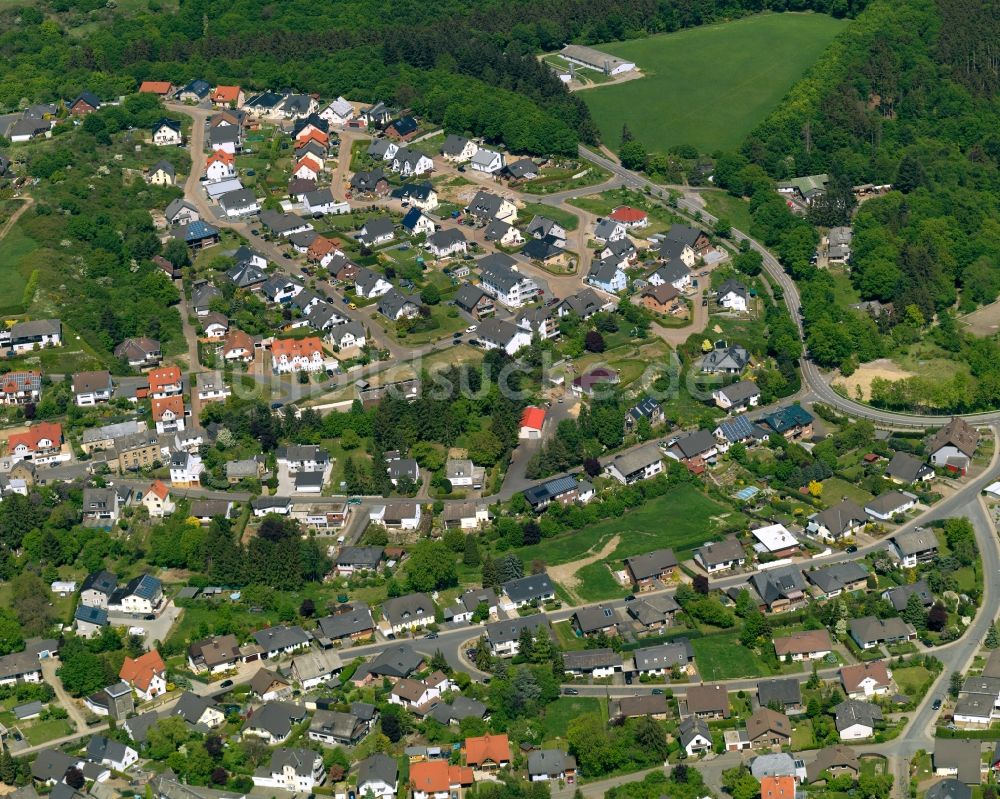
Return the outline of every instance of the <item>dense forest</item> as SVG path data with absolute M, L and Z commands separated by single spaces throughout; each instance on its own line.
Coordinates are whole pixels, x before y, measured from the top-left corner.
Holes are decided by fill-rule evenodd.
M 0 69 L 6 78 L 0 85 L 0 106 L 15 108 L 22 102 L 72 97 L 85 88 L 107 97 L 128 93 L 143 79 L 167 79 L 181 84 L 200 76 L 213 83 L 238 83 L 247 88 L 289 88 L 372 101 L 380 99 L 409 106 L 447 127 L 505 141 L 512 149 L 540 153 L 571 153 L 579 140 L 595 142 L 598 134 L 584 103 L 572 95 L 535 55 L 572 41 L 596 43 L 679 29 L 766 10 L 814 10 L 841 16 L 859 13 L 867 0 L 529 0 L 471 2 L 456 0 L 371 2 L 355 0 L 319 4 L 303 0 L 263 3 L 252 0 L 181 0 L 178 11 L 169 10 L 158 0 L 148 2 L 148 11 L 135 14 L 108 8 L 103 0 L 44 0 L 27 6 L 5 6 L 0 16 Z
M 1000 78 L 994 53 L 1000 19 L 994 4 L 968 0 L 877 0 L 869 5 L 798 83 L 778 109 L 749 135 L 738 155 L 719 155 L 715 177 L 720 185 L 750 198 L 756 234 L 772 246 L 800 286 L 809 353 L 821 366 L 839 366 L 848 375 L 857 365 L 921 342 L 968 365 L 971 372 L 919 375 L 891 388 L 880 384 L 876 400 L 891 407 L 960 410 L 994 407 L 1000 402 L 1000 346 L 993 340 L 976 340 L 962 332 L 955 315 L 993 301 L 1000 293 L 1000 105 L 997 100 Z M 855 214 L 850 279 L 863 301 L 877 301 L 873 312 L 854 312 L 838 302 L 833 278 L 809 264 L 818 236 L 813 226 L 850 223 L 850 185 L 892 183 L 895 190 L 862 203 Z M 812 211 L 809 219 L 792 217 L 775 198 L 772 181 L 818 173 L 829 174 L 831 201 Z

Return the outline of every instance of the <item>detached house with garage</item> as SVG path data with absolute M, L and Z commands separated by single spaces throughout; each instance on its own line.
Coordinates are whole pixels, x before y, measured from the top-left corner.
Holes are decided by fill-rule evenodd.
M 741 567 L 746 563 L 746 552 L 743 546 L 734 538 L 730 537 L 718 542 L 708 542 L 694 551 L 694 560 L 709 574 L 715 573 Z
M 537 283 L 519 273 L 517 266 L 517 262 L 507 254 L 495 253 L 479 260 L 476 265 L 480 271 L 480 285 L 483 290 L 509 308 L 516 309 L 536 298 L 538 291 Z
M 961 418 L 954 418 L 933 436 L 928 443 L 929 458 L 932 465 L 960 474 L 965 475 L 979 443 L 979 432 Z
M 776 654 L 779 659 L 795 662 L 823 659 L 832 652 L 833 644 L 827 630 L 821 629 L 795 633 L 785 637 L 775 638 L 773 642 Z
M 920 563 L 928 562 L 937 557 L 939 544 L 935 533 L 932 529 L 922 528 L 898 533 L 889 539 L 892 544 L 892 551 L 900 561 L 903 568 L 914 568 Z
M 847 537 L 851 537 L 868 523 L 868 514 L 855 503 L 847 498 L 831 507 L 814 515 L 808 520 L 806 531 L 826 541 L 837 541 Z
M 624 563 L 627 572 L 633 584 L 641 591 L 652 590 L 657 587 L 657 583 L 661 583 L 672 578 L 678 566 L 678 561 L 672 549 L 660 549 L 645 554 L 624 559 Z
M 886 619 L 880 619 L 874 616 L 851 619 L 848 626 L 850 635 L 861 649 L 871 649 L 881 644 L 892 644 L 916 639 L 917 635 L 915 628 L 899 617 L 893 617 Z
M 622 484 L 626 485 L 652 478 L 663 472 L 663 456 L 657 444 L 650 444 L 643 447 L 614 456 L 607 464 L 605 468 L 606 473 Z
M 881 696 L 888 695 L 894 687 L 892 675 L 883 659 L 877 661 L 857 664 L 842 667 L 840 673 L 841 682 L 846 695 L 852 699 L 866 699 L 876 695 Z

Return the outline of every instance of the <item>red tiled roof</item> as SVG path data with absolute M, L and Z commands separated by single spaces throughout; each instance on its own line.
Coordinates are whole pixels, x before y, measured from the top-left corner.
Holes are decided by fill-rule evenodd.
M 466 738 L 465 744 L 467 765 L 474 766 L 490 762 L 497 764 L 510 761 L 511 755 L 509 740 L 507 734 L 500 734 Z
M 610 218 L 622 223 L 627 224 L 643 221 L 647 218 L 647 213 L 638 209 L 628 206 L 622 206 L 617 208 L 610 214 Z
M 544 409 L 533 406 L 528 406 L 523 411 L 521 419 L 520 426 L 541 430 L 544 422 L 545 414 Z
M 238 100 L 241 89 L 239 86 L 217 86 L 212 96 L 212 101 L 225 103 L 234 102 Z
M 301 356 L 311 357 L 317 352 L 322 353 L 323 349 L 321 340 L 317 337 L 313 336 L 300 339 L 277 339 L 272 343 L 271 348 L 273 357 L 277 358 L 283 355 L 290 358 Z
M 208 158 L 206 161 L 206 168 L 216 161 L 219 161 L 228 165 L 233 165 L 235 162 L 235 157 L 234 155 L 223 150 L 215 150 Z
M 151 93 L 159 95 L 168 94 L 172 88 L 170 82 L 164 81 L 143 81 L 139 88 L 139 93 Z
M 173 412 L 174 418 L 181 418 L 184 414 L 184 404 L 182 396 L 176 395 L 152 400 L 152 417 L 154 421 L 161 421 L 167 411 Z
M 165 674 L 165 665 L 158 651 L 154 649 L 135 659 L 126 657 L 120 671 L 119 676 L 122 680 L 137 687 L 144 693 L 147 689 L 155 674 Z
M 165 387 L 181 383 L 181 372 L 179 367 L 173 366 L 155 369 L 149 372 L 148 376 L 150 392 L 157 393 Z
M 157 479 L 150 487 L 146 493 L 151 493 L 163 500 L 167 498 L 169 494 L 169 490 L 165 484 L 161 480 Z
M 796 792 L 795 787 L 795 778 L 791 776 L 786 775 L 782 776 L 763 776 L 760 782 L 760 793 L 761 799 L 795 799 Z
M 39 442 L 44 439 L 51 440 L 56 445 L 62 445 L 62 431 L 60 423 L 42 422 L 21 433 L 12 434 L 8 439 L 8 452 L 12 452 L 19 445 L 24 444 L 29 450 L 34 451 L 39 448 Z

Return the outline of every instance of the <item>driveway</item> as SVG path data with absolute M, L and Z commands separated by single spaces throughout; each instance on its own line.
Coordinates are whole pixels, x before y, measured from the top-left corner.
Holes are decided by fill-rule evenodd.
M 87 729 L 85 716 L 78 702 L 67 693 L 60 679 L 56 673 L 60 663 L 57 658 L 48 658 L 40 661 L 44 681 L 53 688 L 58 704 L 67 710 L 70 719 L 77 731 L 83 731 Z
M 137 617 L 129 614 L 109 614 L 109 622 L 114 625 L 119 625 L 129 627 L 141 627 L 145 632 L 145 639 L 147 646 L 151 647 L 153 641 L 163 642 L 167 637 L 172 627 L 184 610 L 176 606 L 171 600 L 167 602 L 165 607 L 155 620 L 146 620 L 141 616 Z

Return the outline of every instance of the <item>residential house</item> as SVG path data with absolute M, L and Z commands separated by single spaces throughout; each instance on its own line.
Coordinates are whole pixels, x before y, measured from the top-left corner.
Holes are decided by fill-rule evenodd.
M 626 558 L 624 564 L 633 585 L 637 587 L 639 591 L 653 590 L 661 583 L 672 578 L 678 565 L 677 559 L 672 549 L 659 549 L 642 555 Z
M 74 624 L 77 635 L 88 639 L 108 625 L 108 610 L 79 604 L 74 613 Z
M 224 214 L 231 219 L 256 214 L 262 209 L 260 203 L 253 191 L 249 189 L 240 189 L 220 196 L 219 204 Z
M 74 395 L 76 405 L 82 407 L 93 406 L 97 404 L 110 401 L 113 391 L 113 385 L 110 373 L 106 371 L 92 371 L 75 373 L 72 377 L 71 389 Z
M 325 366 L 325 360 L 322 342 L 318 337 L 312 336 L 299 339 L 278 339 L 272 342 L 271 348 L 272 368 L 275 374 L 280 374 L 298 372 L 314 372 L 323 370 Z
M 171 186 L 175 184 L 176 177 L 175 168 L 169 161 L 161 160 L 154 164 L 149 170 L 147 174 L 147 179 L 150 184 L 161 186 Z
M 430 705 L 440 698 L 443 694 L 455 688 L 454 684 L 440 671 L 436 671 L 423 680 L 416 680 L 408 678 L 404 678 L 397 681 L 390 692 L 388 699 L 389 703 L 399 705 L 419 715 L 425 715 L 425 711 L 430 710 Z
M 226 362 L 241 362 L 247 364 L 254 360 L 255 342 L 250 335 L 236 328 L 230 328 L 224 338 L 220 353 Z
M 179 146 L 183 143 L 183 139 L 181 129 L 181 124 L 173 120 L 166 119 L 162 119 L 152 127 L 152 140 L 154 145 L 161 146 Z
M 388 679 L 392 682 L 407 677 L 422 666 L 424 657 L 406 645 L 397 645 L 381 651 L 379 655 L 370 661 L 360 666 L 352 679 L 356 685 L 367 685 L 379 678 Z
M 707 573 L 712 574 L 741 567 L 746 563 L 746 552 L 741 544 L 734 538 L 730 537 L 718 542 L 708 542 L 694 551 L 694 559 Z
M 915 640 L 917 636 L 914 627 L 898 617 L 883 619 L 873 616 L 849 620 L 848 626 L 850 635 L 862 649 L 870 649 L 882 644 L 891 644 L 904 641 Z
M 537 297 L 538 287 L 534 281 L 518 272 L 516 261 L 504 253 L 495 253 L 480 259 L 477 263 L 480 273 L 480 285 L 482 289 L 508 307 L 514 309 L 519 308 Z
M 706 722 L 700 718 L 694 717 L 688 717 L 681 721 L 678 728 L 678 737 L 680 745 L 688 757 L 692 757 L 712 751 L 713 744 L 711 732 Z
M 434 623 L 436 607 L 432 599 L 426 594 L 417 592 L 400 597 L 386 599 L 382 605 L 382 614 L 389 631 L 394 636 L 409 630 L 413 630 Z
M 517 220 L 518 210 L 514 201 L 493 193 L 480 189 L 466 208 L 466 213 L 473 217 L 481 222 L 485 222 L 496 219 L 512 224 Z
M 141 496 L 140 503 L 146 508 L 150 518 L 162 518 L 171 514 L 176 509 L 176 504 L 171 498 L 169 489 L 161 480 L 157 479 L 150 486 Z
M 369 513 L 369 521 L 388 528 L 407 530 L 416 530 L 420 525 L 422 514 L 421 507 L 418 502 L 402 501 L 392 501 L 382 505 L 372 506 Z
M 342 96 L 338 96 L 336 100 L 331 101 L 318 115 L 330 124 L 342 126 L 355 117 L 355 110 L 353 104 L 346 100 Z
M 716 293 L 716 302 L 721 307 L 737 313 L 745 313 L 749 310 L 750 296 L 746 286 L 737 280 L 729 279 L 720 286 Z
M 120 613 L 136 615 L 146 615 L 158 613 L 163 605 L 164 597 L 161 580 L 148 574 L 142 574 L 131 579 L 123 586 L 117 588 L 108 600 L 108 609 Z
M 272 670 L 265 668 L 260 668 L 251 679 L 249 683 L 250 690 L 253 695 L 263 701 L 276 701 L 292 698 L 292 688 L 291 683 Z
M 712 432 L 705 430 L 700 430 L 674 439 L 665 453 L 669 457 L 682 463 L 693 465 L 700 464 L 715 457 L 719 451 L 719 445 Z
M 656 314 L 672 315 L 687 314 L 687 304 L 680 298 L 680 293 L 674 286 L 666 284 L 645 287 L 638 296 L 643 307 Z
M 143 369 L 156 366 L 162 358 L 161 346 L 159 341 L 146 337 L 137 337 L 133 338 L 127 338 L 114 348 L 114 357 L 126 360 L 129 366 L 136 369 Z
M 200 476 L 204 469 L 204 465 L 199 454 L 183 451 L 172 452 L 170 459 L 170 476 L 171 486 L 177 488 L 200 487 Z
M 577 501 L 583 503 L 590 501 L 595 495 L 594 487 L 588 482 L 579 480 L 572 476 L 567 476 L 552 479 L 524 490 L 522 494 L 533 510 L 538 513 L 554 501 L 564 504 Z
M 117 741 L 101 735 L 94 735 L 90 740 L 86 748 L 86 757 L 90 762 L 106 766 L 118 772 L 125 772 L 138 761 L 139 756 L 136 750 Z
M 192 643 L 188 648 L 188 667 L 196 673 L 207 672 L 211 674 L 219 674 L 235 667 L 240 661 L 239 645 L 235 636 L 230 634 L 203 639 Z
M 881 696 L 888 695 L 894 688 L 892 674 L 884 660 L 878 660 L 861 663 L 853 665 L 843 666 L 840 671 L 841 682 L 846 695 L 852 699 L 866 699 L 877 695 Z
M 613 607 L 602 605 L 582 607 L 575 611 L 572 618 L 574 626 L 581 635 L 588 636 L 602 633 L 609 636 L 615 636 L 618 632 L 618 626 L 621 620 Z
M 643 228 L 649 225 L 648 214 L 644 211 L 630 206 L 624 205 L 613 210 L 609 217 L 611 219 L 622 224 L 631 229 Z
M 253 712 L 244 722 L 241 729 L 242 738 L 255 737 L 260 739 L 269 745 L 281 744 L 290 736 L 293 726 L 305 720 L 308 712 L 302 706 L 286 702 L 267 702 Z
M 574 651 L 568 651 L 563 654 L 563 668 L 565 673 L 574 676 L 588 676 L 598 679 L 608 677 L 623 670 L 623 659 L 621 655 L 608 648 L 599 648 Z
M 847 561 L 804 572 L 807 580 L 815 586 L 819 598 L 826 599 L 834 598 L 844 593 L 849 593 L 861 590 L 866 587 L 869 573 L 862 564 L 856 561 Z
M 606 473 L 624 485 L 628 485 L 654 477 L 663 472 L 663 462 L 662 453 L 657 444 L 650 444 L 618 454 L 609 460 L 605 467 Z
M 934 773 L 938 776 L 954 777 L 960 782 L 967 785 L 980 785 L 984 768 L 981 753 L 981 743 L 976 740 L 948 739 L 941 738 L 934 741 L 933 761 Z
M 827 775 L 831 777 L 846 775 L 856 778 L 860 772 L 860 764 L 855 750 L 847 746 L 837 744 L 825 747 L 817 752 L 815 760 L 806 767 L 808 782 L 812 783 L 825 779 Z
M 552 749 L 534 749 L 528 753 L 528 762 L 527 767 L 528 775 L 530 782 L 551 781 L 563 781 L 570 784 L 574 784 L 577 767 L 576 759 L 562 750 Z
M 83 489 L 83 501 L 82 506 L 84 526 L 96 526 L 110 528 L 118 521 L 121 512 L 131 499 L 131 491 L 127 488 L 88 488 Z
M 881 521 L 892 521 L 896 516 L 901 516 L 916 505 L 916 497 L 911 494 L 893 490 L 880 494 L 867 502 L 864 509 L 872 518 Z
M 648 278 L 649 284 L 654 287 L 669 286 L 673 288 L 678 292 L 683 292 L 691 286 L 692 282 L 691 270 L 681 261 L 671 261 L 655 270 Z
M 484 232 L 484 237 L 487 242 L 501 245 L 507 247 L 513 247 L 525 243 L 521 231 L 508 221 L 495 218 L 489 221 Z
M 8 406 L 15 406 L 38 402 L 41 397 L 41 389 L 42 375 L 40 371 L 12 371 L 0 376 L 0 404 Z
M 904 568 L 914 568 L 920 563 L 928 562 L 937 557 L 939 543 L 935 533 L 932 529 L 919 528 L 894 534 L 889 540 L 892 545 L 891 551 L 897 556 Z
M 805 589 L 806 585 L 800 570 L 794 567 L 781 567 L 753 574 L 749 581 L 750 585 L 761 599 L 761 608 L 771 613 L 777 613 L 792 609 L 804 603 L 806 599 Z
M 503 155 L 495 151 L 480 147 L 478 148 L 469 161 L 470 168 L 476 171 L 488 174 L 494 174 L 502 170 L 505 164 Z
M 601 243 L 623 239 L 627 234 L 627 227 L 623 224 L 612 219 L 606 218 L 599 219 L 595 227 L 593 238 Z
M 501 349 L 509 355 L 513 355 L 531 344 L 531 334 L 523 329 L 507 321 L 494 318 L 488 318 L 481 321 L 477 335 L 482 347 L 487 350 Z
M 269 765 L 254 772 L 252 779 L 255 787 L 277 789 L 296 793 L 311 794 L 315 786 L 322 783 L 325 775 L 322 755 L 313 749 L 283 747 L 272 752 Z
M 895 483 L 906 485 L 932 480 L 935 474 L 931 467 L 918 458 L 908 453 L 900 451 L 895 453 L 885 469 L 884 477 Z
M 378 312 L 390 320 L 395 321 L 415 318 L 419 315 L 420 307 L 419 297 L 415 295 L 407 295 L 393 288 L 380 297 L 377 307 Z
M 358 763 L 357 776 L 357 795 L 364 797 L 374 797 L 374 799 L 395 799 L 398 777 L 397 761 L 394 757 L 378 752 L 366 758 Z
M 293 653 L 308 648 L 312 637 L 299 626 L 278 625 L 274 627 L 263 629 L 253 634 L 254 639 L 262 651 L 261 658 L 274 658 Z
M 612 699 L 608 705 L 608 715 L 610 723 L 619 724 L 628 718 L 647 717 L 659 720 L 666 719 L 668 712 L 668 707 L 665 695 L 650 694 L 652 695 L 643 695 L 625 696 L 618 699 Z
M 478 321 L 495 313 L 495 305 L 491 296 L 478 286 L 463 282 L 454 296 L 455 305 L 469 314 Z
M 790 742 L 792 727 L 788 716 L 781 712 L 763 706 L 756 709 L 746 722 L 747 735 L 752 749 L 757 749 L 788 746 Z
M 45 348 L 62 346 L 62 332 L 61 321 L 56 319 L 36 320 L 17 322 L 10 329 L 9 348 L 17 355 Z
M 694 652 L 689 640 L 684 637 L 668 643 L 645 647 L 634 650 L 633 657 L 635 669 L 640 675 L 655 676 L 665 676 L 676 670 L 686 673 L 694 660 Z
M 555 588 L 546 572 L 539 573 L 510 580 L 501 585 L 502 594 L 506 601 L 501 604 L 514 608 L 519 608 L 531 605 L 536 605 L 554 600 L 555 596 Z
M 929 462 L 934 466 L 964 475 L 978 446 L 979 434 L 975 428 L 960 418 L 954 418 L 932 436 L 928 443 Z
M 761 393 L 755 382 L 748 380 L 742 380 L 730 385 L 713 390 L 712 396 L 717 406 L 729 412 L 740 411 L 757 406 L 761 398 Z
M 800 682 L 794 678 L 774 678 L 761 681 L 757 683 L 757 696 L 759 706 L 779 709 L 786 714 L 795 714 L 803 712 L 803 707 Z
M 594 262 L 587 276 L 587 282 L 594 287 L 611 294 L 618 294 L 627 288 L 627 277 L 617 260 L 612 258 Z
M 824 540 L 831 541 L 837 541 L 847 537 L 851 537 L 868 523 L 868 515 L 857 504 L 848 499 L 844 499 L 833 506 L 810 517 L 806 529 L 810 533 Z
M 28 461 L 41 464 L 61 460 L 61 453 L 63 441 L 62 427 L 59 423 L 42 422 L 31 426 L 24 432 L 11 434 L 7 439 L 7 453 L 11 462 Z
M 476 770 L 487 772 L 494 772 L 509 766 L 512 758 L 509 740 L 506 734 L 487 735 L 481 736 L 469 737 L 465 739 L 464 747 L 466 764 Z
M 433 233 L 428 237 L 425 247 L 437 258 L 445 258 L 467 253 L 468 243 L 462 231 L 457 229 L 444 229 Z
M 213 151 L 206 161 L 205 174 L 206 182 L 211 183 L 217 183 L 226 180 L 236 178 L 235 158 L 234 154 L 222 149 L 218 149 Z
M 146 702 L 166 692 L 166 667 L 158 651 L 153 649 L 137 658 L 126 657 L 119 673 L 119 678 L 130 686 L 139 698 Z
M 877 725 L 883 721 L 883 715 L 878 706 L 861 700 L 848 699 L 835 707 L 835 726 L 842 741 L 855 740 L 862 740 L 873 736 Z
M 748 351 L 740 345 L 732 346 L 718 346 L 703 356 L 700 362 L 700 369 L 703 373 L 716 374 L 726 374 L 737 375 L 743 372 L 750 363 L 750 356 Z
M 911 596 L 916 595 L 922 607 L 927 608 L 933 605 L 934 601 L 933 595 L 925 578 L 914 583 L 898 586 L 887 590 L 882 593 L 882 598 L 888 600 L 897 612 L 902 613 L 907 607 Z
M 445 160 L 456 163 L 460 163 L 468 161 L 475 155 L 480 146 L 473 140 L 460 136 L 449 134 L 446 137 L 440 151 Z
M 718 719 L 729 718 L 730 712 L 728 693 L 724 685 L 718 684 L 700 684 L 689 686 L 685 698 L 687 712 L 681 715 L 689 715 L 703 719 Z
M 360 268 L 355 279 L 355 293 L 366 299 L 373 299 L 384 295 L 390 291 L 393 287 L 391 283 L 385 279 L 383 275 L 371 271 L 365 268 Z
M 648 631 L 654 631 L 670 626 L 674 623 L 676 614 L 680 611 L 680 607 L 671 595 L 655 595 L 633 600 L 626 603 L 627 614 Z
M 322 637 L 331 641 L 339 641 L 343 639 L 357 640 L 374 636 L 375 627 L 370 608 L 364 603 L 356 602 L 346 606 L 339 606 L 335 614 L 318 619 L 318 630 Z
M 410 765 L 409 780 L 413 799 L 454 799 L 461 796 L 464 789 L 472 785 L 474 781 L 473 768 L 449 764 L 445 759 L 418 761 Z
M 827 629 L 820 629 L 794 633 L 788 636 L 778 637 L 773 640 L 775 651 L 778 658 L 786 661 L 798 662 L 812 660 L 821 660 L 832 652 L 833 644 Z
M 458 528 L 464 530 L 478 530 L 488 523 L 491 517 L 487 506 L 483 503 L 470 502 L 452 502 L 447 505 L 442 516 L 442 520 L 446 528 Z M 482 467 L 476 467 L 473 472 L 474 476 L 473 487 L 481 487 L 484 471 Z
M 548 619 L 544 614 L 539 613 L 530 616 L 516 617 L 491 623 L 486 626 L 486 636 L 493 655 L 499 657 L 512 657 L 520 653 L 520 637 L 525 629 L 537 636 L 540 629 L 551 635 Z

